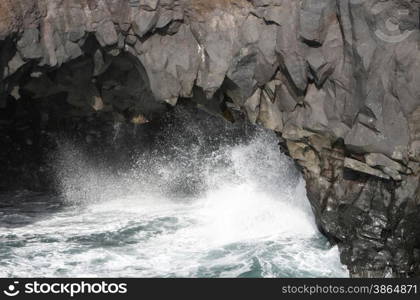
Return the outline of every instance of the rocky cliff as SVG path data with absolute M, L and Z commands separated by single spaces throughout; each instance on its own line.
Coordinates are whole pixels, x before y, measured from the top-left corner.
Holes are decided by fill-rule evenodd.
M 168 105 L 176 105 L 180 99 L 188 99 L 207 111 L 233 121 L 233 110 L 242 110 L 250 120 L 278 132 L 282 147 L 300 166 L 306 180 L 308 193 L 320 230 L 340 248 L 342 262 L 347 265 L 352 276 L 418 276 L 420 272 L 420 100 L 419 2 L 415 0 L 119 0 L 0 0 L 0 129 L 4 145 L 10 142 L 19 127 L 27 128 L 21 139 L 31 145 L 36 132 L 47 131 L 50 126 L 99 114 L 108 120 L 145 124 Z

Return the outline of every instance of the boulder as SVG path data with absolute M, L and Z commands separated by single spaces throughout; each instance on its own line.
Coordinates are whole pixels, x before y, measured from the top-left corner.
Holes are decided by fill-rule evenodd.
M 390 179 L 390 177 L 380 170 L 376 169 L 373 168 L 366 164 L 354 159 L 349 158 L 345 158 L 344 163 L 344 167 L 352 170 L 370 175 L 385 179 Z

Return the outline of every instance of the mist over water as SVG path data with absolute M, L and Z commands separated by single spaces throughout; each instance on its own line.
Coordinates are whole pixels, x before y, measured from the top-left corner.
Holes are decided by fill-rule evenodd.
M 280 153 L 276 134 L 246 125 L 229 125 L 212 117 L 200 118 L 184 111 L 178 111 L 177 116 L 157 133 L 153 141 L 130 156 L 130 163 L 122 168 L 112 168 L 109 162 L 69 141 L 62 140 L 54 161 L 61 197 L 24 192 L 0 196 L 0 277 L 56 276 L 151 277 L 340 277 L 348 275 L 339 261 L 338 250 L 329 246 L 325 238 L 318 233 L 305 192 L 304 183 L 291 160 Z M 113 143 L 118 144 L 118 132 Z

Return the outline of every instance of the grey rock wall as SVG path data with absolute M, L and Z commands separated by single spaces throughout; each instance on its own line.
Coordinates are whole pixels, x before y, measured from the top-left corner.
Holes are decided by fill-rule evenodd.
M 180 98 L 189 98 L 207 111 L 231 119 L 230 109 L 238 109 L 246 113 L 250 120 L 278 132 L 283 147 L 301 168 L 307 182 L 307 190 L 320 230 L 340 247 L 341 257 L 353 276 L 415 276 L 420 274 L 420 102 L 419 2 L 413 0 L 105 0 L 0 0 L 0 110 L 24 94 L 39 100 L 64 95 L 67 104 L 77 109 L 78 114 L 106 111 L 123 118 L 121 111 L 131 109 L 130 120 L 141 123 L 167 103 L 174 106 Z M 74 110 L 63 112 L 71 118 Z

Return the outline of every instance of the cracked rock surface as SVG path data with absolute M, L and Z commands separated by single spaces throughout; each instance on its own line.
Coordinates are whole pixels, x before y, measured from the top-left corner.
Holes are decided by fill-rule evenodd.
M 128 121 L 141 124 L 152 118 L 168 105 L 174 105 L 185 97 L 210 113 L 232 119 L 231 110 L 242 110 L 251 121 L 278 132 L 282 147 L 300 166 L 306 180 L 308 193 L 319 228 L 331 241 L 339 245 L 342 262 L 348 266 L 351 275 L 357 277 L 420 276 L 420 101 L 419 2 L 414 0 L 101 0 L 0 0 L 0 129 L 3 145 L 10 143 L 9 135 L 18 134 L 29 143 L 44 128 L 43 121 L 55 119 L 57 124 L 73 118 L 86 118 L 98 112 L 110 120 Z

